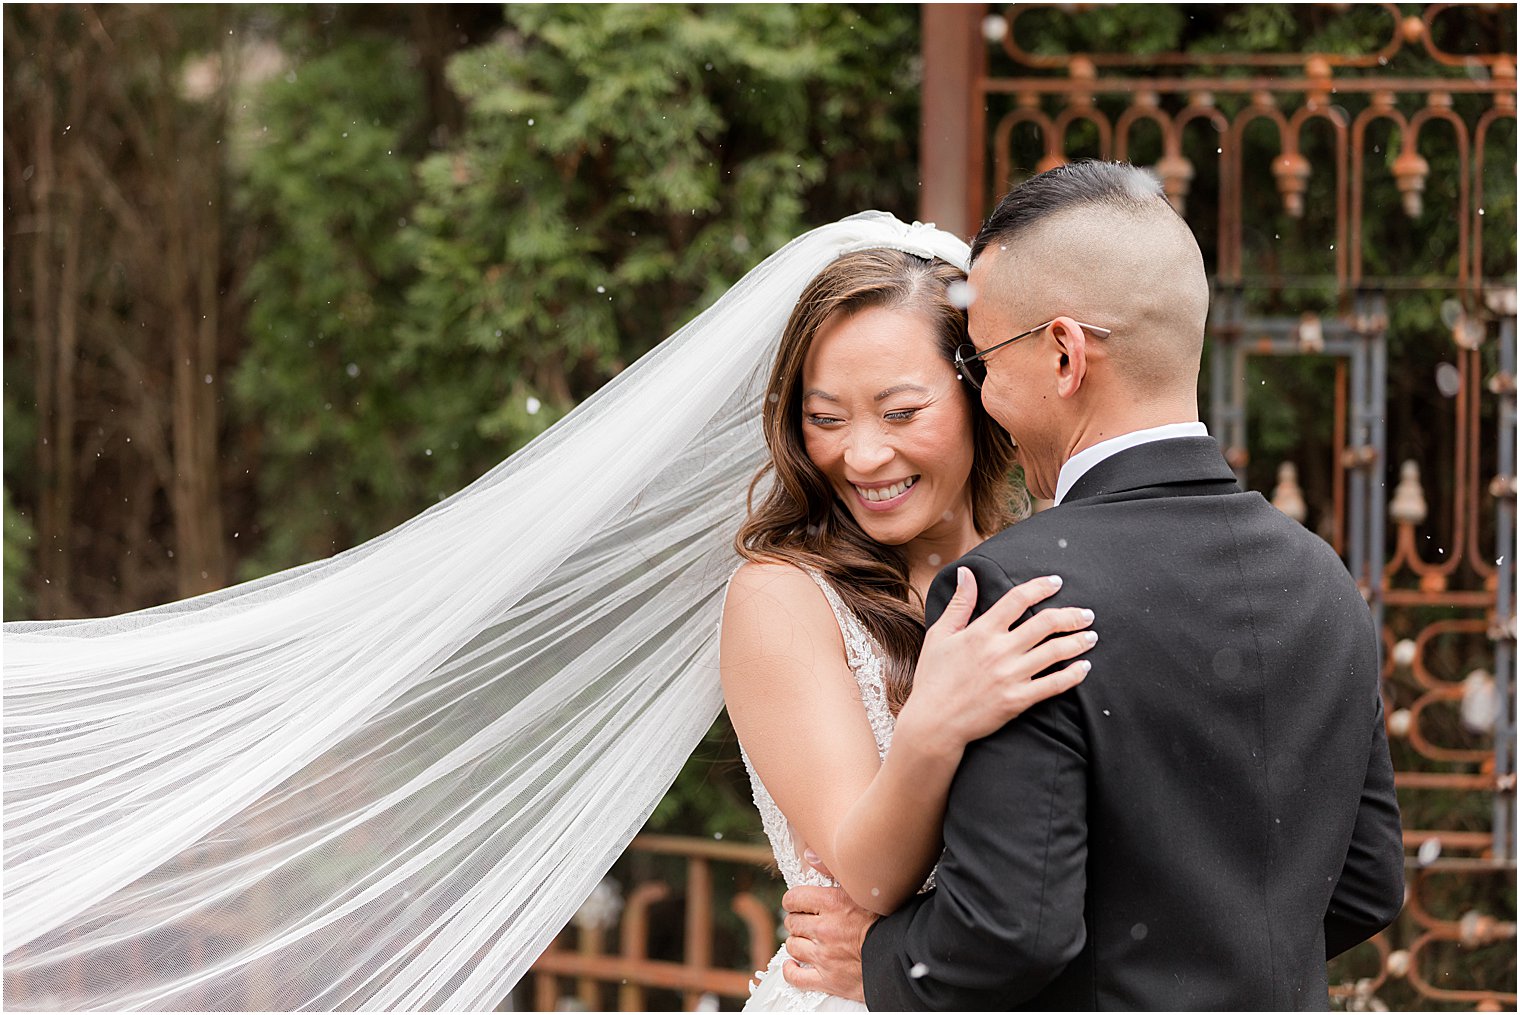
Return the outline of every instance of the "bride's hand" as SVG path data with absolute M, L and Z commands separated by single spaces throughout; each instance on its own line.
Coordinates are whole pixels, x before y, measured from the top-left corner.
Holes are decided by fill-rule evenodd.
M 1070 689 L 1084 679 L 1091 665 L 1082 659 L 1038 679 L 1033 678 L 1050 667 L 1088 651 L 1097 641 L 1097 632 L 1086 630 L 1094 619 L 1091 611 L 1073 607 L 1043 609 L 1010 629 L 1021 615 L 1059 590 L 1062 580 L 1054 576 L 1036 579 L 1011 588 L 981 616 L 968 624 L 978 597 L 975 578 L 969 567 L 958 569 L 959 586 L 939 619 L 928 629 L 915 672 L 912 690 L 896 725 L 900 735 L 905 723 L 934 748 L 958 755 L 967 743 L 988 735 L 1040 701 Z

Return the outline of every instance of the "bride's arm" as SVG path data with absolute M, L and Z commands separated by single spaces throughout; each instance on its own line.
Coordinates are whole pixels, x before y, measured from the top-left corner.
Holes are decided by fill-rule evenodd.
M 1032 582 L 1011 591 L 971 627 L 964 626 L 975 600 L 974 587 L 960 591 L 962 609 L 953 604 L 927 636 L 909 703 L 902 710 L 887 759 L 882 763 L 845 654 L 841 633 L 823 592 L 807 574 L 787 564 L 746 564 L 729 584 L 721 637 L 721 670 L 730 718 L 763 784 L 809 846 L 857 904 L 879 913 L 891 912 L 919 888 L 938 855 L 945 800 L 964 745 L 993 731 L 1036 701 L 1074 685 L 1086 671 L 1079 663 L 1032 684 L 1028 678 L 1091 647 L 1077 635 L 1043 641 L 1051 633 L 1084 627 L 1090 618 L 1073 609 L 1043 611 L 1008 633 L 1008 625 L 1056 587 Z M 954 682 L 938 678 L 940 673 L 957 675 Z

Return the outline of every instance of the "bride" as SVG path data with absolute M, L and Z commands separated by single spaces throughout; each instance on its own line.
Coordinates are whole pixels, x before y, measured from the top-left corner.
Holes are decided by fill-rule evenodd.
M 937 571 L 1009 523 L 1011 445 L 953 366 L 956 348 L 967 341 L 964 312 L 951 303 L 951 287 L 965 282 L 961 270 L 949 262 L 886 248 L 846 254 L 820 273 L 805 289 L 786 326 L 768 385 L 763 426 L 770 455 L 757 479 L 775 472 L 769 494 L 748 516 L 736 542 L 745 562 L 730 581 L 721 627 L 721 669 L 725 695 L 765 828 L 788 886 L 840 884 L 863 909 L 890 913 L 931 876 L 948 789 L 965 744 L 991 733 L 1035 702 L 1080 682 L 1088 664 L 1079 660 L 1035 684 L 1031 677 L 1092 647 L 1091 613 L 1076 608 L 1048 609 L 1010 630 L 1009 624 L 1060 587 L 1054 575 L 1018 586 L 968 628 L 977 590 L 969 569 L 944 616 L 924 636 L 924 597 Z M 746 1007 L 755 1010 L 860 1010 L 864 1004 L 793 987 L 778 972 L 788 955 L 779 950 Z
M 826 476 L 832 490 L 908 477 L 854 461 L 865 391 L 827 355 L 841 335 L 804 336 L 819 355 L 794 368 L 841 401 L 807 408 L 823 425 L 802 439 L 813 473 L 782 461 L 751 490 L 778 417 L 765 387 L 792 309 L 812 280 L 847 253 L 885 248 L 964 267 L 966 244 L 932 228 L 869 212 L 806 233 L 764 261 L 716 303 L 491 472 L 392 530 L 335 556 L 205 595 L 113 617 L 4 624 L 4 994 L 8 1009 L 492 1010 L 513 987 L 628 845 L 731 694 L 747 755 L 799 832 L 777 861 L 803 879 L 795 848 L 811 849 L 845 886 L 883 906 L 917 886 L 932 862 L 938 811 L 956 743 L 997 724 L 998 706 L 935 677 L 953 670 L 934 660 L 967 651 L 1000 655 L 1010 698 L 1024 693 L 1013 670 L 1038 663 L 1003 631 L 929 632 L 907 703 L 914 614 L 937 556 L 947 562 L 998 523 L 953 492 L 968 430 L 929 428 L 902 505 L 944 504 L 944 525 L 918 510 L 832 509 L 815 538 L 777 528 L 775 486 Z M 765 726 L 761 657 L 742 648 L 746 629 L 778 654 L 770 699 L 794 716 L 809 709 L 798 688 L 817 698 L 813 740 Z M 899 744 L 885 763 L 861 750 L 887 731 L 870 677 L 879 670 L 886 700 L 901 707 Z M 785 562 L 750 566 L 725 595 L 740 558 L 733 536 L 753 493 L 761 499 L 746 556 Z M 976 409 L 958 389 L 942 405 Z M 847 703 L 839 684 L 853 678 L 861 691 Z M 795 490 L 805 505 L 830 492 Z

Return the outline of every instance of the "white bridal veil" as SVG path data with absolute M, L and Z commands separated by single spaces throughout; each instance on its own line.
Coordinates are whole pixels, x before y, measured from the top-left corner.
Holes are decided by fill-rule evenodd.
M 868 211 L 804 234 L 764 261 L 708 310 L 671 336 L 531 443 L 464 489 L 389 532 L 341 554 L 217 592 L 116 617 L 4 624 L 4 1003 L 16 1009 L 493 1009 L 567 921 L 639 829 L 721 709 L 716 629 L 748 483 L 766 455 L 759 425 L 764 386 L 788 314 L 806 282 L 842 252 L 885 245 L 966 265 L 966 244 L 935 228 Z

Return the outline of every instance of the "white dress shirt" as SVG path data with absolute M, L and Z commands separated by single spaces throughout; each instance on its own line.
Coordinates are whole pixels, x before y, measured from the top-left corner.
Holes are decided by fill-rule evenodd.
M 1181 437 L 1208 436 L 1207 428 L 1201 421 L 1169 424 L 1126 433 L 1097 443 L 1075 454 L 1065 462 L 1060 470 L 1053 503 L 1058 506 L 1075 483 L 1094 466 L 1113 455 L 1130 448 L 1154 441 Z

